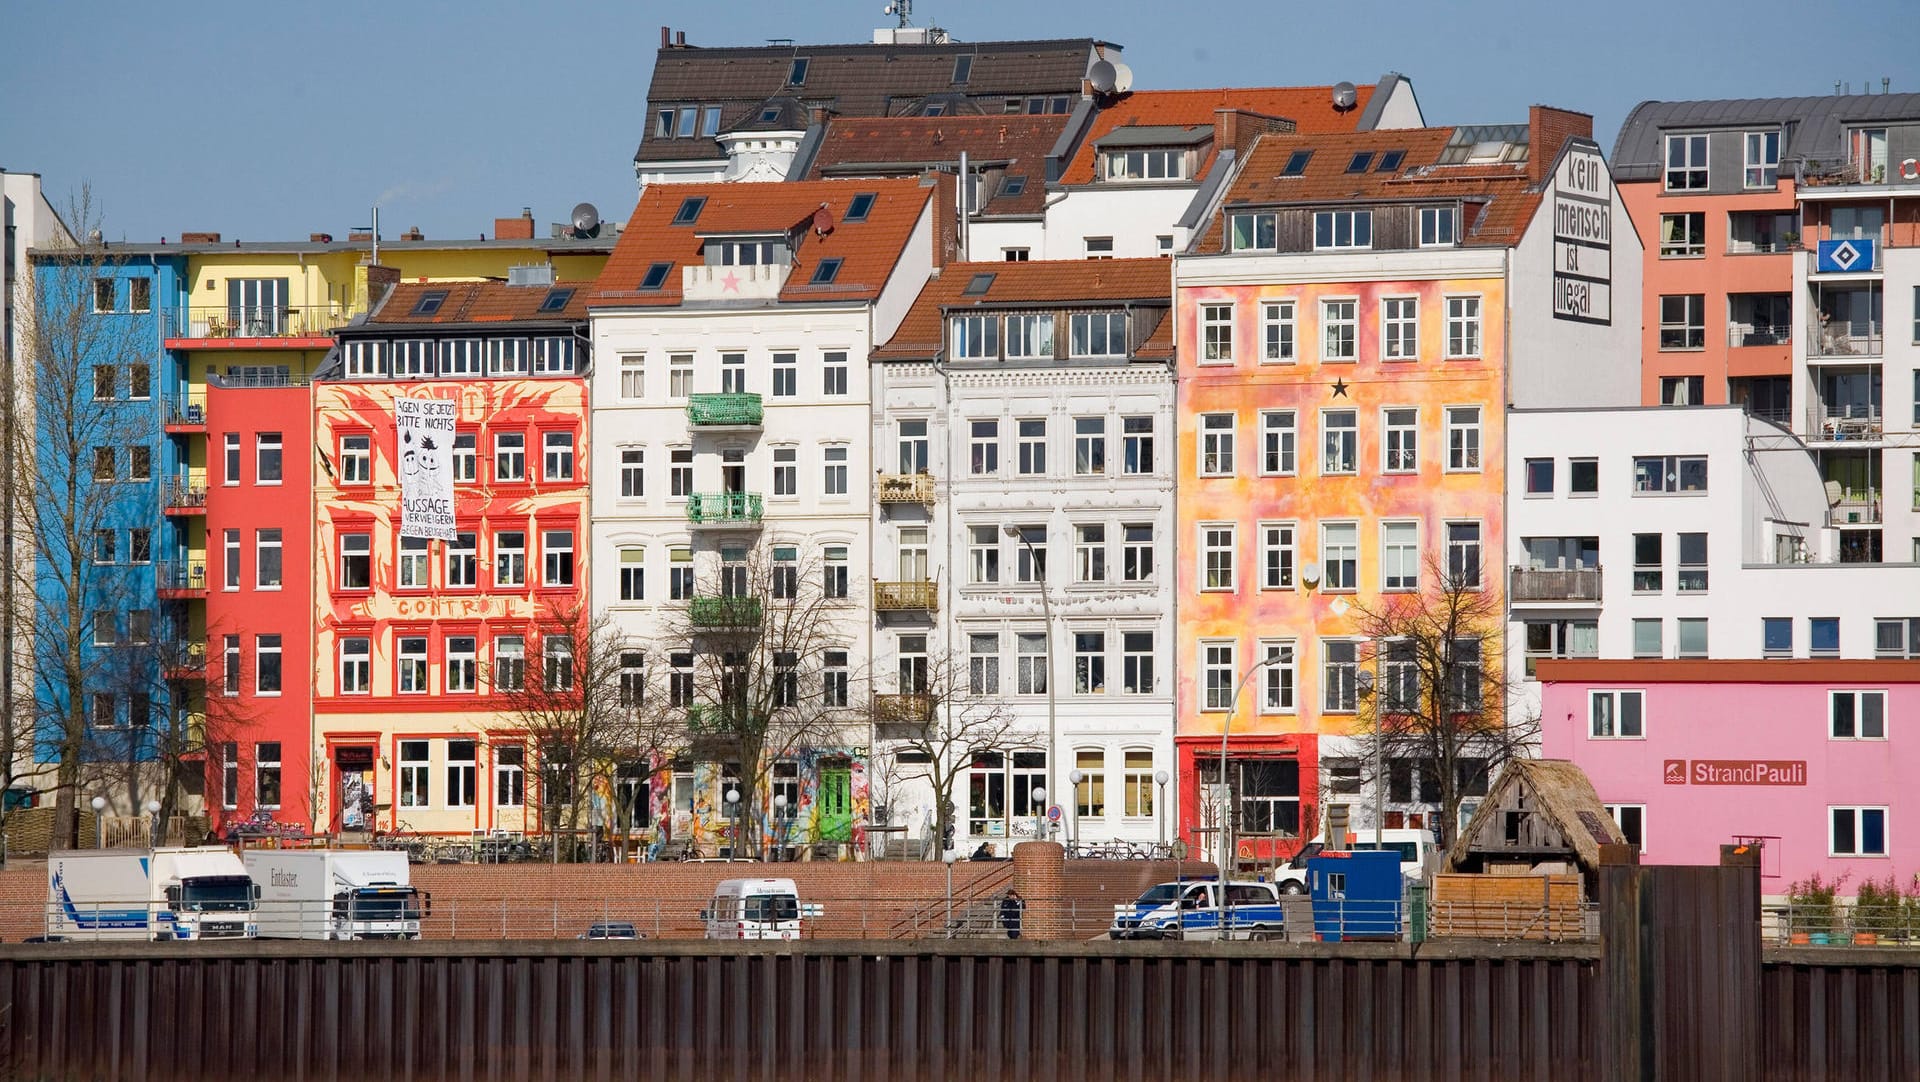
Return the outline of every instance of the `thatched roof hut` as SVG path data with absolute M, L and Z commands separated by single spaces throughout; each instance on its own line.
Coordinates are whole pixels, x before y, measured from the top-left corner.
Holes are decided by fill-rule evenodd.
M 1517 760 L 1507 763 L 1475 814 L 1447 851 L 1447 867 L 1458 872 L 1482 872 L 1492 865 L 1535 865 L 1545 862 L 1568 862 L 1590 876 L 1600 863 L 1600 846 L 1626 844 L 1623 835 L 1599 799 L 1588 777 L 1572 762 L 1561 760 Z

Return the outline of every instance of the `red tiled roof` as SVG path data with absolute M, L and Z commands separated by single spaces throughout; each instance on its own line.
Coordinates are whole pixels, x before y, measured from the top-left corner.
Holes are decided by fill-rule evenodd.
M 778 298 L 783 301 L 871 300 L 879 295 L 936 188 L 917 179 L 866 179 L 775 183 L 652 184 L 645 190 L 593 290 L 590 305 L 672 306 L 682 302 L 682 268 L 704 264 L 701 236 L 715 234 L 792 234 L 796 239 L 793 265 Z M 837 257 L 842 264 L 833 285 L 808 285 L 818 262 Z M 845 222 L 850 202 L 860 193 L 876 195 L 864 221 Z M 684 202 L 698 196 L 707 200 L 692 225 L 672 224 Z M 643 292 L 638 288 L 653 264 L 669 264 L 661 289 Z M 813 226 L 813 217 L 824 206 L 835 226 L 822 236 Z
M 1263 116 L 1292 120 L 1299 132 L 1321 133 L 1353 130 L 1375 89 L 1374 85 L 1357 86 L 1357 100 L 1351 108 L 1336 111 L 1332 103 L 1332 87 L 1240 88 L 1133 92 L 1096 114 L 1084 139 L 1062 174 L 1061 184 L 1091 184 L 1095 178 L 1095 142 L 1121 127 L 1212 125 L 1218 109 L 1234 109 Z M 1196 174 L 1196 178 L 1204 177 L 1214 157 L 1211 153 Z
M 1529 181 L 1526 162 L 1435 164 L 1456 130 L 1451 127 L 1320 134 L 1272 133 L 1259 137 L 1223 199 L 1223 207 L 1352 203 L 1429 199 L 1470 199 L 1480 204 L 1478 215 L 1469 218 L 1460 243 L 1471 246 L 1507 246 L 1517 242 L 1542 198 Z M 1216 214 L 1194 250 L 1220 251 L 1223 214 Z M 1302 149 L 1314 151 L 1304 171 L 1298 176 L 1280 175 L 1292 154 Z M 1393 150 L 1406 152 L 1399 169 L 1387 174 L 1375 170 L 1380 154 Z M 1348 173 L 1347 166 L 1362 151 L 1374 154 L 1374 161 L 1365 172 Z
M 593 282 L 556 282 L 549 286 L 515 286 L 496 280 L 457 282 L 397 283 L 380 306 L 368 316 L 368 323 L 421 325 L 527 321 L 584 321 L 588 316 L 587 309 L 593 288 Z M 432 314 L 414 314 L 421 297 L 435 292 L 447 294 Z M 554 311 L 540 311 L 541 306 L 556 290 L 572 291 L 564 307 Z
M 952 263 L 927 282 L 891 340 L 871 353 L 874 359 L 912 360 L 932 358 L 944 344 L 944 311 L 959 307 L 1028 306 L 1053 302 L 1065 307 L 1090 303 L 1131 301 L 1170 305 L 1172 261 L 1152 258 L 1107 260 Z M 1172 356 L 1171 319 L 1163 319 L 1135 357 Z M 994 276 L 984 293 L 969 295 L 965 292 L 979 275 Z
M 982 210 L 988 214 L 1033 214 L 1041 211 L 1045 203 L 1046 157 L 1066 127 L 1067 115 L 1029 116 L 1020 115 L 883 118 L 837 117 L 830 121 L 806 179 L 815 180 L 830 176 L 862 175 L 866 166 L 899 165 L 898 172 L 919 164 L 956 162 L 964 151 L 972 164 L 1011 162 L 1006 174 L 1026 177 L 1024 191 L 1010 198 L 996 191 Z

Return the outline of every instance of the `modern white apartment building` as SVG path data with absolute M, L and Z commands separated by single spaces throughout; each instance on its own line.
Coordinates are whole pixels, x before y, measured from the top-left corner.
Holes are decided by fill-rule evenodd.
M 936 187 L 914 179 L 780 184 L 688 184 L 648 188 L 598 284 L 591 333 L 605 360 L 593 371 L 592 607 L 609 615 L 631 645 L 638 681 L 689 712 L 689 730 L 698 733 L 705 694 L 694 690 L 694 670 L 744 641 L 719 634 L 759 632 L 727 618 L 743 596 L 816 596 L 819 630 L 804 632 L 808 656 L 776 659 L 795 679 L 794 695 L 848 720 L 836 735 L 814 732 L 805 747 L 769 746 L 757 806 L 739 812 L 776 824 L 788 843 L 865 841 L 869 712 L 862 696 L 870 663 L 869 560 L 872 511 L 868 353 L 897 326 L 932 269 Z M 723 845 L 731 750 L 703 750 L 696 741 L 662 766 L 658 818 L 673 836 L 708 852 Z M 670 639 L 692 626 L 692 641 Z
M 954 791 L 956 846 L 1034 837 L 1050 804 L 1063 810 L 1056 838 L 1150 841 L 1173 829 L 1173 387 L 1171 371 L 1170 262 L 1144 259 L 1100 262 L 981 262 L 950 265 L 927 285 L 898 333 L 875 354 L 873 439 L 881 493 L 875 516 L 876 692 L 908 709 L 924 694 L 937 732 L 970 737 L 941 747 L 963 766 Z M 892 820 L 916 830 L 934 821 L 933 794 L 913 760 L 935 748 L 883 743 L 875 776 L 892 780 Z

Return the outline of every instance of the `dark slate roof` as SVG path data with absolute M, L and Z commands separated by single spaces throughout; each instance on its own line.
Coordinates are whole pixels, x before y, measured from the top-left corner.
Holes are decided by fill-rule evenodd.
M 870 118 L 837 118 L 827 122 L 816 152 L 790 180 L 814 180 L 855 176 L 909 176 L 943 166 L 956 165 L 960 154 L 966 152 L 974 166 L 1003 172 L 1003 178 L 993 186 L 980 210 L 984 215 L 1039 214 L 1044 208 L 1047 153 L 1070 121 L 1066 115 L 1010 116 Z M 1009 194 L 1005 178 L 1024 176 L 1024 185 L 1017 194 Z
M 1788 144 L 1782 149 L 1782 161 L 1834 160 L 1845 155 L 1845 129 L 1861 123 L 1920 120 L 1920 93 L 1683 101 L 1643 101 L 1632 110 L 1620 128 L 1610 166 L 1616 180 L 1651 180 L 1660 176 L 1663 133 L 1682 130 L 1702 131 L 1785 126 Z
M 1116 128 L 1095 140 L 1094 145 L 1101 149 L 1140 147 L 1188 146 L 1204 142 L 1212 138 L 1214 129 L 1209 125 L 1186 126 L 1172 125 L 1144 125 Z
M 893 116 L 918 114 L 925 100 L 936 98 L 948 104 L 948 112 L 1004 114 L 1004 98 L 1064 94 L 1079 98 L 1085 71 L 1101 52 L 1117 60 L 1121 47 L 1091 38 L 1051 40 L 921 44 L 861 44 L 707 48 L 678 46 L 659 49 L 649 90 L 645 134 L 634 158 L 638 162 L 718 159 L 725 155 L 710 138 L 662 138 L 652 135 L 657 111 L 681 105 L 719 105 L 721 133 L 758 126 L 763 104 L 774 98 L 828 108 L 842 116 Z M 803 84 L 795 87 L 786 82 L 794 59 L 810 60 Z M 953 83 L 956 56 L 973 56 L 967 82 Z

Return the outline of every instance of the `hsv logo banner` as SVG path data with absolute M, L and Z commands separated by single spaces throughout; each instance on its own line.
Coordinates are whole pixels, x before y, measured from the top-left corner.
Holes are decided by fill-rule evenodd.
M 455 540 L 454 500 L 451 455 L 455 434 L 457 404 L 450 400 L 402 397 L 394 400 L 398 466 L 401 483 L 402 510 L 400 537 Z

